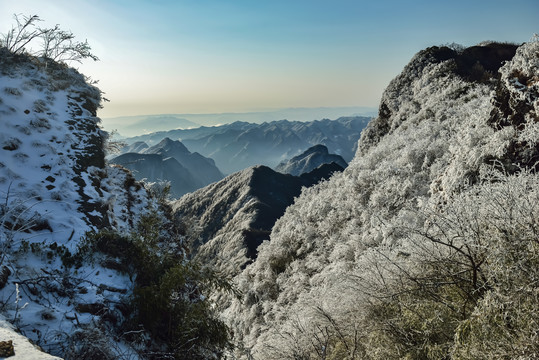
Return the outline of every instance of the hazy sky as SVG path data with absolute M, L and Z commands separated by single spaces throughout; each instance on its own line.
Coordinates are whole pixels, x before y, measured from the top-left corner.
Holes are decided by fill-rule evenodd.
M 36 14 L 45 20 L 42 25 L 60 24 L 61 28 L 72 31 L 80 40 L 87 39 L 100 61 L 74 65 L 87 75 L 100 81 L 99 86 L 111 101 L 100 113 L 100 117 L 163 113 L 192 113 L 241 112 L 291 107 L 378 106 L 382 91 L 417 51 L 429 46 L 455 42 L 465 45 L 472 45 L 485 40 L 526 42 L 539 30 L 539 0 L 480 0 L 422 1 L 407 0 L 186 0 L 169 1 L 105 0 L 0 0 L 0 32 L 4 33 L 11 26 L 13 13 Z

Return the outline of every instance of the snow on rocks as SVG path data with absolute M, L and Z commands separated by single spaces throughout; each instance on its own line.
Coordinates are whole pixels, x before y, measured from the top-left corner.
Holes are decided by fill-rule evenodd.
M 88 83 L 84 76 L 62 64 L 49 63 L 45 66 L 42 60 L 22 55 L 13 55 L 0 48 L 0 193 L 0 310 L 13 326 L 2 320 L 0 324 L 0 340 L 14 338 L 16 358 L 47 359 L 55 357 L 37 353 L 24 357 L 27 342 L 22 336 L 14 335 L 13 328 L 53 355 L 64 355 L 67 348 L 79 346 L 73 341 L 82 330 L 93 329 L 102 317 L 121 319 L 122 315 L 117 306 L 132 292 L 133 281 L 128 274 L 104 267 L 97 261 L 85 261 L 73 267 L 73 256 L 79 251 L 87 233 L 109 225 L 122 232 L 129 233 L 140 215 L 152 210 L 157 202 L 151 200 L 145 188 L 123 169 L 105 166 L 104 153 L 105 133 L 100 130 L 96 112 L 101 101 L 101 91 Z M 108 345 L 112 352 L 129 353 L 128 347 L 117 339 L 108 339 Z
M 9 357 L 10 360 L 48 360 L 61 359 L 58 357 L 52 356 L 41 351 L 35 346 L 25 337 L 16 332 L 12 324 L 6 321 L 4 317 L 0 316 L 0 345 L 2 352 L 0 352 L 0 357 L 2 356 Z M 5 345 L 1 347 L 3 342 Z M 7 350 L 11 347 L 11 351 Z

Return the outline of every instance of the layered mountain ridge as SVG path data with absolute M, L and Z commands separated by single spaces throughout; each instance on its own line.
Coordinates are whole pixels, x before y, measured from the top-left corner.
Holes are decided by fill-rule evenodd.
M 223 175 L 215 165 L 214 161 L 197 153 L 192 153 L 179 141 L 174 141 L 168 138 L 164 138 L 161 142 L 149 148 L 145 143 L 134 143 L 133 146 L 128 146 L 126 150 L 137 150 L 140 152 L 129 152 L 113 158 L 109 162 L 118 164 L 130 169 L 138 180 L 144 179 L 150 182 L 156 182 L 165 181 L 170 183 L 171 197 L 178 198 L 185 194 L 196 190 L 218 180 L 222 179 Z
M 176 218 L 184 224 L 186 228 L 193 227 L 197 229 L 187 236 L 186 240 L 191 253 L 198 261 L 218 269 L 229 275 L 234 275 L 255 259 L 259 244 L 268 237 L 274 223 L 301 192 L 303 187 L 309 187 L 344 169 L 338 165 L 333 163 L 322 165 L 311 172 L 296 176 L 279 173 L 265 166 L 255 166 L 233 174 L 220 181 L 181 198 L 172 204 Z
M 288 359 L 434 359 L 535 358 L 539 350 L 537 341 L 539 258 L 537 235 L 539 219 L 539 40 L 520 45 L 487 43 L 468 48 L 432 47 L 417 53 L 382 95 L 379 114 L 361 134 L 355 156 L 345 170 L 331 162 L 299 176 L 278 173 L 265 165 L 247 168 L 169 203 L 158 188 L 144 188 L 125 167 L 105 164 L 106 133 L 100 130 L 97 116 L 102 94 L 79 73 L 65 65 L 0 49 L 0 154 L 0 334 L 14 338 L 17 352 L 28 343 L 13 333 L 13 326 L 49 353 L 68 358 L 153 358 L 160 356 L 181 358 Z M 309 142 L 324 143 L 346 144 L 354 138 L 339 135 L 344 129 L 363 128 L 353 118 L 304 124 L 281 121 L 254 126 L 240 122 L 218 129 L 193 129 L 191 143 L 211 151 L 229 148 L 236 161 L 253 159 L 233 144 L 236 140 L 257 157 L 264 153 L 261 145 L 275 142 L 281 154 L 305 151 Z M 174 140 L 159 138 L 160 146 L 145 149 L 147 157 L 174 164 L 172 154 L 188 155 L 194 164 L 215 165 Z M 195 281 L 229 290 L 229 284 L 213 274 L 220 272 L 233 277 L 234 291 L 217 293 L 218 307 L 214 307 Z M 220 313 L 229 328 L 199 313 Z M 189 266 L 189 257 L 194 257 L 204 270 Z M 290 143 L 299 139 L 302 149 L 291 150 Z M 235 346 L 227 347 L 229 333 Z
M 273 168 L 282 162 L 303 152 L 310 147 L 319 144 L 325 145 L 330 152 L 342 156 L 346 162 L 353 158 L 361 132 L 371 118 L 364 117 L 344 117 L 336 120 L 318 120 L 307 122 L 281 120 L 258 124 L 243 122 L 236 122 L 221 126 L 161 132 L 129 138 L 125 142 L 132 143 L 142 141 L 151 146 L 166 137 L 179 140 L 191 151 L 199 153 L 214 160 L 218 168 L 227 175 L 255 165 L 265 165 Z

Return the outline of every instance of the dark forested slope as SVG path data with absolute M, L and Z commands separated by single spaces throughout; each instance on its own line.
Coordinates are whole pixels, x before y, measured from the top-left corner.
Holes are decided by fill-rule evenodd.
M 344 169 L 335 163 L 323 165 L 309 173 L 298 176 L 279 173 L 265 166 L 255 166 L 231 175 L 220 181 L 181 198 L 172 204 L 177 218 L 188 226 L 196 225 L 197 230 L 187 236 L 190 250 L 193 256 L 207 265 L 223 270 L 228 274 L 236 274 L 256 258 L 257 248 L 263 240 L 267 239 L 275 222 L 300 193 L 303 187 L 309 187 Z

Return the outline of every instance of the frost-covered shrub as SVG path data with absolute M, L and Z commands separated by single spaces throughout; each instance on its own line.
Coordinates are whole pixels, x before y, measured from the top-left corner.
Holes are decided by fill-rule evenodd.
M 537 167 L 539 159 L 539 129 L 539 42 L 535 41 L 523 45 L 518 49 L 514 58 L 500 69 L 501 81 L 496 90 L 495 96 L 493 100 L 494 106 L 489 119 L 489 123 L 493 128 L 507 132 L 512 131 L 519 134 L 508 141 L 506 146 L 508 155 L 503 164 L 507 171 L 516 171 L 519 167 Z
M 138 321 L 151 333 L 154 339 L 165 344 L 171 353 L 177 358 L 204 359 L 216 356 L 228 347 L 229 332 L 225 324 L 217 318 L 217 314 L 212 310 L 210 301 L 203 295 L 200 286 L 206 284 L 219 284 L 216 275 L 205 271 L 189 263 L 172 266 L 146 286 L 141 286 L 135 289 L 135 306 Z
M 513 357 L 532 358 L 537 352 L 538 317 L 535 310 L 539 305 L 536 282 L 539 277 L 537 227 L 539 220 L 537 209 L 539 202 L 539 176 L 524 170 L 520 175 L 510 176 L 490 172 L 482 176 L 482 184 L 469 189 L 432 213 L 421 215 L 424 219 L 422 229 L 405 229 L 406 240 L 396 249 L 389 249 L 377 264 L 365 278 L 370 276 L 385 281 L 369 287 L 377 300 L 369 308 L 372 324 L 378 330 L 372 334 L 368 352 L 375 354 L 394 348 L 393 358 L 407 354 L 412 358 L 447 358 L 451 352 L 455 358 L 484 359 Z
M 64 359 L 69 360 L 112 360 L 118 358 L 118 352 L 111 350 L 114 345 L 109 339 L 109 336 L 98 326 L 92 324 L 79 329 L 69 336 L 67 343 L 67 348 L 65 352 Z M 125 354 L 126 358 L 130 355 Z
M 501 284 L 502 271 L 494 278 L 490 265 L 498 239 L 492 232 L 519 222 L 510 215 L 493 227 L 490 213 L 501 200 L 488 194 L 496 184 L 510 183 L 516 174 L 537 178 L 534 172 L 526 172 L 538 160 L 535 111 L 537 100 L 532 82 L 523 87 L 507 77 L 514 72 L 532 73 L 538 58 L 537 44 L 530 43 L 519 47 L 513 59 L 500 68 L 500 76 L 489 74 L 488 81 L 476 81 L 458 73 L 456 59 L 461 50 L 436 48 L 420 52 L 384 92 L 379 115 L 362 134 L 356 157 L 345 171 L 332 177 L 329 181 L 307 189 L 275 224 L 269 241 L 260 246 L 257 260 L 235 279 L 243 293 L 243 304 L 232 299 L 224 314 L 241 345 L 235 355 L 256 359 L 299 358 L 421 358 L 444 359 L 466 353 L 479 354 L 481 350 L 472 350 L 471 343 L 479 349 L 488 347 L 486 320 L 498 305 L 513 315 L 519 309 L 517 304 L 500 303 L 501 296 L 493 294 L 494 288 L 518 290 Z M 532 344 L 535 317 L 524 308 L 533 309 L 535 300 L 523 290 L 522 313 L 530 326 L 509 334 L 516 343 Z M 526 107 L 508 107 L 508 113 L 493 100 L 498 87 L 505 88 L 508 105 L 525 101 Z M 519 250 L 512 261 L 523 266 L 519 270 L 532 274 L 533 261 L 520 262 L 525 253 Z M 530 348 L 516 346 L 514 355 L 531 356 Z M 513 122 L 510 117 L 520 113 L 526 108 L 525 123 Z M 501 124 L 494 124 L 491 119 L 499 109 Z M 484 328 L 468 337 L 468 328 Z M 526 201 L 524 196 L 512 196 L 513 202 Z M 538 188 L 530 182 L 523 189 Z M 328 317 L 314 310 L 322 308 Z M 476 320 L 474 313 L 485 313 Z M 494 168 L 502 173 L 493 176 Z
M 280 358 L 391 359 L 409 358 L 440 359 L 456 358 L 475 359 L 504 358 L 533 358 L 538 349 L 536 341 L 539 317 L 535 314 L 538 305 L 537 292 L 539 242 L 537 240 L 539 175 L 524 170 L 517 175 L 507 176 L 487 167 L 480 173 L 480 183 L 472 186 L 442 205 L 432 204 L 420 210 L 404 211 L 393 227 L 394 236 L 400 239 L 395 245 L 374 247 L 363 253 L 352 268 L 340 267 L 344 264 L 332 263 L 333 271 L 323 269 L 320 278 L 312 276 L 291 306 L 282 289 L 270 314 L 266 312 L 265 320 L 272 324 L 271 328 L 253 327 L 262 330 L 255 348 L 250 350 L 253 358 L 276 359 Z M 303 271 L 306 264 L 291 263 L 292 272 Z M 250 307 L 267 306 L 267 299 L 261 298 L 262 304 L 248 303 Z M 298 286 L 299 275 L 289 277 L 288 282 Z M 283 278 L 275 280 L 289 292 Z M 259 287 L 253 287 L 260 295 L 263 290 Z
M 147 351 L 164 351 L 163 355 L 175 358 L 206 359 L 222 352 L 228 345 L 229 332 L 227 328 L 214 311 L 209 296 L 203 295 L 215 288 L 231 289 L 229 283 L 218 274 L 185 260 L 182 253 L 170 252 L 167 243 L 171 240 L 162 220 L 156 212 L 142 217 L 136 227 L 136 231 L 129 235 L 122 235 L 115 232 L 106 230 L 90 234 L 81 249 L 82 254 L 90 255 L 96 252 L 107 255 L 109 259 L 115 259 L 114 262 L 103 262 L 104 265 L 135 276 L 135 286 L 129 307 L 132 316 L 123 325 L 124 332 L 140 333 L 140 324 L 154 342 Z
M 4 93 L 10 95 L 18 97 L 22 96 L 22 92 L 17 88 L 7 87 L 4 88 Z
M 483 234 L 488 251 L 484 266 L 485 270 L 484 276 L 488 286 L 485 296 L 480 299 L 471 316 L 460 324 L 456 334 L 455 357 L 466 359 L 512 358 L 527 359 L 536 357 L 539 352 L 539 344 L 536 339 L 539 335 L 539 316 L 536 311 L 539 306 L 538 292 L 539 268 L 539 239 L 538 235 L 539 215 L 539 175 L 525 171 L 520 175 L 498 178 L 498 182 L 482 188 L 479 193 L 470 199 L 487 198 L 478 217 L 484 224 L 486 228 Z
M 37 118 L 30 121 L 30 126 L 39 130 L 46 130 L 51 129 L 51 125 L 49 121 L 45 118 Z
M 8 239 L 0 239 L 5 244 L 5 245 L 15 232 L 27 232 L 43 230 L 45 229 L 50 230 L 50 226 L 46 218 L 33 209 L 33 206 L 26 202 L 16 198 L 11 198 L 9 193 L 3 199 L 4 202 L 0 205 L 0 231 L 5 229 L 4 235 L 8 237 Z M 40 200 L 35 197 L 31 200 Z
M 34 112 L 41 113 L 45 112 L 49 110 L 49 108 L 47 104 L 44 100 L 39 99 L 34 102 L 33 109 Z
M 10 151 L 18 150 L 22 143 L 20 139 L 16 138 L 10 138 L 2 144 L 2 149 Z

